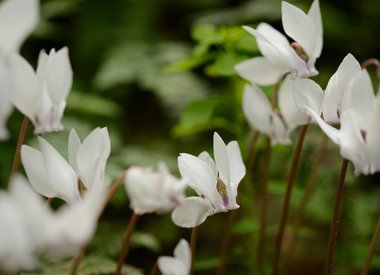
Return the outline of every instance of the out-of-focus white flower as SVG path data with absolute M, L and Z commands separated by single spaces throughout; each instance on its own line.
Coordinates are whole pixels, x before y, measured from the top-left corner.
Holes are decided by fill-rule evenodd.
M 160 270 L 163 275 L 188 275 L 190 271 L 191 265 L 191 252 L 190 247 L 187 241 L 182 238 L 175 248 L 174 253 L 174 257 L 162 256 L 158 258 L 158 266 Z
M 183 204 L 177 207 L 172 214 L 172 218 L 175 224 L 182 227 L 194 227 L 204 222 L 209 215 L 239 208 L 236 199 L 238 186 L 245 174 L 245 168 L 237 141 L 232 141 L 226 145 L 218 134 L 214 132 L 214 150 L 215 162 L 207 152 L 202 152 L 198 157 L 188 154 L 182 153 L 178 158 L 178 166 L 182 177 L 186 180 L 190 187 L 198 193 L 199 197 L 188 197 Z
M 306 105 L 320 115 L 324 121 L 330 124 L 338 124 L 340 121 L 340 114 L 345 111 L 344 108 L 345 94 L 349 89 L 350 81 L 358 75 L 362 71 L 359 63 L 352 54 L 348 54 L 343 60 L 336 71 L 330 79 L 323 94 L 322 91 L 318 84 L 311 80 L 307 79 L 295 79 L 295 99 L 300 109 L 305 110 Z
M 29 34 L 34 30 L 39 20 L 39 0 L 31 0 L 27 1 L 23 0 L 5 0 L 0 3 L 0 86 L 0 140 L 8 138 L 9 134 L 6 128 L 6 123 L 13 109 L 11 101 L 12 90 L 10 78 L 9 60 L 8 59 L 11 54 L 19 52 L 21 45 Z
M 70 165 L 43 137 L 38 137 L 40 147 L 40 151 L 24 144 L 21 149 L 21 159 L 30 182 L 34 189 L 42 195 L 49 198 L 54 197 L 58 197 L 68 202 L 72 202 L 80 198 L 86 190 L 91 190 L 97 182 L 104 182 L 104 171 L 107 159 L 110 153 L 110 143 L 107 128 L 96 128 L 91 132 L 81 144 L 75 130 L 72 130 L 69 137 L 68 153 Z
M 295 87 L 294 89 L 295 80 L 290 77 L 286 77 L 279 90 L 279 103 L 278 101 L 279 111 L 274 110 L 264 92 L 255 84 L 246 85 L 244 91 L 243 100 L 242 102 L 244 114 L 252 128 L 256 129 L 260 132 L 270 137 L 272 145 L 281 144 L 291 144 L 290 136 L 291 132 L 298 126 L 303 125 L 308 123 L 308 116 L 297 105 L 294 97 Z
M 55 131 L 59 131 L 63 129 L 61 121 L 66 104 L 66 99 L 71 89 L 73 76 L 68 54 L 68 48 L 65 47 L 56 52 L 53 48 L 48 55 L 43 51 L 40 52 L 36 73 L 31 66 L 24 58 L 19 55 L 15 54 L 10 57 L 10 64 L 12 80 L 13 92 L 11 100 L 16 108 L 31 120 L 35 127 L 35 134 Z
M 323 34 L 322 23 L 319 5 L 319 1 L 315 0 L 307 14 L 298 8 L 284 1 L 282 3 L 282 22 L 285 33 L 296 42 L 290 43 L 284 35 L 266 23 L 260 23 L 256 29 L 246 26 L 243 28 L 255 37 L 260 51 L 264 57 L 256 57 L 238 64 L 235 68 L 238 74 L 246 80 L 263 85 L 269 85 L 278 82 L 284 74 L 289 73 L 294 76 L 301 77 L 309 77 L 317 74 L 318 72 L 315 68 L 316 59 L 320 56 L 323 43 Z
M 380 170 L 380 126 L 379 122 L 380 112 L 380 94 L 375 96 L 370 77 L 367 71 L 363 70 L 352 80 L 351 80 L 346 93 L 342 102 L 342 111 L 340 114 L 340 130 L 336 129 L 323 120 L 317 112 L 308 106 L 306 108 L 310 114 L 316 121 L 324 132 L 334 142 L 340 146 L 341 155 L 345 158 L 352 161 L 355 167 L 355 174 L 372 174 Z
M 157 172 L 156 172 L 149 168 L 134 166 L 128 169 L 126 173 L 125 186 L 126 191 L 130 200 L 130 205 L 134 212 L 139 215 L 156 212 L 157 213 L 162 213 L 170 211 L 181 203 L 185 199 L 184 190 L 186 186 L 183 180 L 179 180 L 170 174 L 169 170 L 164 163 L 159 163 Z

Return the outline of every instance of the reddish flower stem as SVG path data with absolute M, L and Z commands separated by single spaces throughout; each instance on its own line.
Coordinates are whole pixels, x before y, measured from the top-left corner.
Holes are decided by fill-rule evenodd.
M 367 275 L 369 272 L 371 262 L 377 246 L 378 240 L 380 233 L 380 216 L 379 218 L 373 234 L 372 237 L 369 247 L 367 256 L 366 257 L 365 264 L 362 272 L 361 275 Z
M 301 128 L 301 129 L 295 151 L 294 152 L 290 170 L 288 177 L 283 209 L 279 226 L 279 230 L 276 238 L 275 247 L 275 252 L 273 268 L 273 274 L 275 275 L 279 274 L 280 261 L 280 257 L 282 246 L 285 227 L 287 221 L 290 201 L 292 189 L 296 176 L 304 139 L 308 128 L 308 123 Z
M 191 235 L 190 243 L 192 259 L 191 267 L 190 271 L 190 275 L 192 275 L 194 272 L 194 262 L 195 258 L 196 244 L 198 235 L 199 227 L 200 226 L 195 226 L 197 227 L 192 228 Z
M 336 190 L 335 200 L 334 211 L 331 225 L 329 241 L 327 259 L 326 270 L 325 275 L 331 275 L 332 273 L 334 257 L 338 230 L 338 226 L 340 221 L 340 213 L 342 201 L 344 185 L 348 164 L 348 160 L 344 159 L 342 164 L 339 178 Z
M 11 172 L 11 177 L 17 173 L 19 167 L 20 159 L 20 155 L 21 147 L 24 142 L 27 130 L 29 125 L 29 119 L 25 115 L 20 128 L 18 139 L 14 156 L 14 159 Z
M 228 251 L 231 239 L 231 229 L 234 221 L 236 217 L 236 211 L 229 211 L 227 215 L 228 215 L 228 218 L 226 226 L 224 232 L 222 240 L 222 243 L 220 251 L 221 251 L 220 256 L 220 262 L 219 267 L 216 274 L 220 275 L 224 275 L 226 272 L 225 268 L 226 264 L 226 260 L 228 255 Z

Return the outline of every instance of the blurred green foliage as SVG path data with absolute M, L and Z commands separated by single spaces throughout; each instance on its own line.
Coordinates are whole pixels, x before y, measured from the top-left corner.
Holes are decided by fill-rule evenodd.
M 69 129 L 74 127 L 82 138 L 94 127 L 107 126 L 111 135 L 112 153 L 107 169 L 110 179 L 115 179 L 132 164 L 155 166 L 159 160 L 165 160 L 177 175 L 176 158 L 180 152 L 197 153 L 210 149 L 212 132 L 216 130 L 221 133 L 225 140 L 238 139 L 244 155 L 248 149 L 249 129 L 241 110 L 241 95 L 244 82 L 236 76 L 233 67 L 241 61 L 259 55 L 255 40 L 241 28 L 242 24 L 255 25 L 265 20 L 281 30 L 280 0 L 181 0 L 107 0 L 42 0 L 41 24 L 24 45 L 21 52 L 32 64 L 36 63 L 39 50 L 69 46 L 74 75 L 74 88 L 69 97 L 64 119 L 65 131 L 44 136 L 65 155 Z M 320 74 L 315 78 L 324 88 L 327 81 L 345 55 L 350 51 L 361 61 L 370 57 L 379 57 L 380 46 L 377 40 L 380 34 L 378 24 L 380 13 L 377 0 L 321 1 L 321 6 L 324 28 L 324 46 L 322 55 L 317 64 Z M 337 147 L 330 143 L 318 172 L 315 187 L 306 211 L 297 246 L 292 248 L 291 256 L 286 257 L 286 274 L 322 274 L 324 265 L 334 194 L 334 186 L 341 161 Z M 349 172 L 343 204 L 342 222 L 339 233 L 335 274 L 357 274 L 363 264 L 371 232 L 380 211 L 379 198 L 380 193 L 379 176 L 356 178 Z M 260 174 L 265 141 L 259 138 L 253 164 L 240 188 L 238 217 L 233 227 L 233 238 L 228 259 L 228 274 L 255 274 L 258 219 L 256 196 L 260 188 Z M 129 217 L 128 202 L 124 191 L 120 188 L 102 218 L 97 233 L 79 270 L 84 274 L 107 274 L 113 272 L 123 233 Z M 133 274 L 147 273 L 159 255 L 170 255 L 180 237 L 190 238 L 190 231 L 174 227 L 169 216 L 147 215 L 139 224 L 127 258 Z M 282 204 L 286 174 L 293 147 L 278 146 L 274 148 L 269 192 L 266 266 L 270 272 L 274 240 Z M 199 244 L 195 264 L 196 274 L 209 274 L 217 268 L 222 234 L 219 229 L 225 226 L 225 214 L 220 214 L 209 218 L 200 228 Z M 322 133 L 316 127 L 307 135 L 302 162 L 292 200 L 292 211 L 298 207 L 313 157 L 322 139 Z M 13 137 L 8 141 L 0 144 L 0 183 L 4 188 L 7 184 L 22 116 L 15 110 L 8 124 Z M 37 274 L 67 274 L 69 260 L 64 262 L 43 264 Z M 376 254 L 373 264 L 373 274 L 380 273 L 380 255 Z M 305 10 L 310 6 L 311 1 L 290 1 Z M 26 144 L 37 144 L 29 128 Z M 287 231 L 293 229 L 290 221 Z

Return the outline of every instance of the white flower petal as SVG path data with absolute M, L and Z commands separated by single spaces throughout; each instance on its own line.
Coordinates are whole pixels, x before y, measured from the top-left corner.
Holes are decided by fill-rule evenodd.
M 231 186 L 234 191 L 233 195 L 236 199 L 238 185 L 245 175 L 246 171 L 246 170 L 241 154 L 239 146 L 237 141 L 232 141 L 227 144 L 227 148 L 228 156 L 230 167 L 230 180 Z
M 191 250 L 189 244 L 185 239 L 181 239 L 179 243 L 177 245 L 174 251 L 174 256 L 182 262 L 185 268 L 185 273 L 183 274 L 189 274 L 191 266 L 191 260 L 192 255 L 191 254 Z
M 79 170 L 77 161 L 77 157 L 79 149 L 81 145 L 81 143 L 80 139 L 75 130 L 76 129 L 71 129 L 69 136 L 68 143 L 68 160 L 71 167 L 76 171 L 77 175 L 79 175 Z
M 12 112 L 13 106 L 11 100 L 11 93 L 12 95 L 11 86 L 11 80 L 8 63 L 5 59 L 4 61 L 0 55 L 0 99 L 1 97 L 0 104 L 0 141 L 6 139 L 10 136 L 6 127 L 6 123 Z
M 317 31 L 315 26 L 312 20 L 301 10 L 285 1 L 282 1 L 282 22 L 285 33 L 300 44 L 308 56 L 313 56 L 315 46 L 317 42 Z
M 230 167 L 227 149 L 225 144 L 221 137 L 215 132 L 214 133 L 213 137 L 214 155 L 215 161 L 219 174 L 219 176 L 224 183 L 229 185 L 230 181 Z
M 0 51 L 1 51 L 7 54 L 18 52 L 23 42 L 26 38 L 35 28 L 38 22 L 39 18 L 39 0 L 5 0 L 0 5 L 0 37 L 2 38 L 0 41 Z
M 186 269 L 183 263 L 177 259 L 172 257 L 166 256 L 162 256 L 158 258 L 158 266 L 160 270 L 163 275 L 188 275 L 188 272 L 186 272 Z
M 323 97 L 323 92 L 321 88 L 317 83 L 310 79 L 304 79 L 298 78 L 295 80 L 295 84 L 294 97 L 298 108 L 304 112 L 306 112 L 305 107 L 306 106 L 313 110 L 315 113 L 320 114 L 321 112 L 321 108 Z
M 48 178 L 54 189 L 58 192 L 58 196 L 67 202 L 72 202 L 80 198 L 77 179 L 75 172 L 62 156 L 56 151 L 54 147 L 50 145 L 47 141 L 40 137 L 39 136 L 39 141 L 42 155 L 44 160 L 44 166 L 47 172 Z
M 208 152 L 204 151 L 202 152 L 198 155 L 198 159 L 199 158 L 207 163 L 212 169 L 216 178 L 217 175 L 217 170 L 215 162 L 212 158 Z
M 26 145 L 22 145 L 21 150 L 21 160 L 23 164 L 25 171 L 32 186 L 37 192 L 44 196 L 50 198 L 55 197 L 59 194 L 57 192 L 49 182 L 46 172 L 46 167 L 45 169 L 44 163 L 41 152 L 31 147 Z
M 309 10 L 308 15 L 309 17 L 312 21 L 314 25 L 316 32 L 316 38 L 317 38 L 316 42 L 312 56 L 315 58 L 319 57 L 321 53 L 323 45 L 323 33 L 322 20 L 320 10 L 319 0 L 314 0 Z
M 293 127 L 289 128 L 291 127 L 285 125 L 283 120 L 278 115 L 274 113 L 271 120 L 270 125 L 271 127 L 270 132 L 268 136 L 270 137 L 272 146 L 279 144 L 287 145 L 291 144 L 290 134 L 294 129 L 295 125 L 290 125 Z
M 207 216 L 211 215 L 213 211 L 213 207 L 207 199 L 199 197 L 187 197 L 185 202 L 173 210 L 172 215 L 172 219 L 174 223 L 178 226 L 188 228 L 196 227 L 202 223 L 206 220 Z
M 235 68 L 236 71 L 241 77 L 250 82 L 256 83 L 260 85 L 270 85 L 275 83 L 279 81 L 282 76 L 287 72 L 280 67 L 271 63 L 264 57 L 256 57 L 251 59 L 244 61 L 236 65 Z
M 380 94 L 378 93 L 376 97 L 375 107 L 370 121 L 368 130 L 366 136 L 366 141 L 368 149 L 370 165 L 370 174 L 380 171 L 380 125 L 379 121 L 380 115 Z
M 294 94 L 295 92 L 295 87 L 294 80 L 288 76 L 283 82 L 281 86 L 279 91 L 278 100 L 279 108 L 288 128 L 292 129 L 300 125 L 307 124 L 308 120 L 308 116 L 302 111 L 298 107 L 297 103 L 296 103 Z
M 223 201 L 216 188 L 217 180 L 211 167 L 207 163 L 200 159 L 192 155 L 184 153 L 181 153 L 178 159 L 178 167 L 182 177 L 187 181 L 189 186 L 196 191 L 204 196 L 213 204 L 215 208 L 223 207 Z

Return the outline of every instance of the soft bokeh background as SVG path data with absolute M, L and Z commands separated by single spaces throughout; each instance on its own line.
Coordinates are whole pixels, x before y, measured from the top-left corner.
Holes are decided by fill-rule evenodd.
M 65 155 L 69 130 L 74 127 L 83 139 L 96 126 L 107 126 L 112 140 L 112 154 L 107 167 L 109 179 L 115 179 L 131 164 L 155 166 L 160 159 L 165 161 L 177 176 L 176 158 L 181 151 L 196 154 L 204 150 L 211 150 L 213 131 L 218 131 L 225 140 L 238 139 L 245 156 L 250 132 L 241 110 L 241 95 L 244 82 L 235 75 L 233 67 L 236 63 L 259 54 L 254 40 L 240 28 L 242 24 L 255 25 L 265 20 L 281 30 L 281 5 L 279 0 L 254 0 L 250 1 L 226 0 L 42 0 L 41 22 L 36 31 L 24 44 L 21 52 L 32 64 L 36 63 L 39 50 L 68 46 L 74 73 L 74 86 L 69 98 L 64 118 L 65 132 L 43 135 Z M 315 78 L 323 88 L 346 54 L 350 52 L 360 61 L 370 57 L 379 57 L 380 13 L 378 0 L 320 1 L 324 27 L 324 50 L 316 65 L 321 74 Z M 285 254 L 287 274 L 319 274 L 323 273 L 334 194 L 334 187 L 341 161 L 337 147 L 329 142 L 328 150 L 318 171 L 314 191 L 307 207 L 298 242 Z M 358 274 L 364 262 L 367 246 L 379 212 L 379 176 L 354 178 L 350 167 L 344 197 L 342 218 L 337 247 L 335 274 Z M 263 160 L 264 139 L 259 139 L 254 161 L 245 180 L 241 185 L 239 198 L 240 208 L 232 228 L 233 236 L 228 258 L 228 274 L 253 274 L 257 273 L 256 252 L 258 225 L 256 198 L 260 188 L 260 173 Z M 81 267 L 83 274 L 112 274 L 130 213 L 124 189 L 120 189 L 103 215 L 95 238 Z M 145 215 L 138 225 L 126 262 L 147 274 L 159 255 L 170 254 L 181 236 L 189 239 L 191 231 L 176 228 L 168 215 Z M 273 153 L 268 214 L 266 269 L 271 269 L 273 247 L 292 147 L 277 146 Z M 212 274 L 218 266 L 220 247 L 227 221 L 225 213 L 210 217 L 201 227 L 195 265 L 197 274 Z M 299 206 L 310 165 L 323 136 L 315 125 L 307 135 L 300 171 L 292 199 L 292 210 Z M 8 124 L 12 135 L 10 140 L 0 144 L 0 184 L 6 188 L 22 116 L 15 110 Z M 37 273 L 52 274 L 67 273 L 68 261 L 43 265 Z M 373 260 L 373 274 L 380 274 L 380 254 Z M 307 11 L 312 1 L 289 1 Z M 30 128 L 25 143 L 37 145 Z

